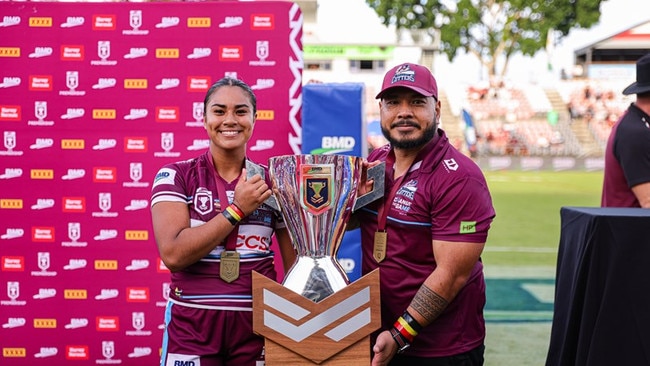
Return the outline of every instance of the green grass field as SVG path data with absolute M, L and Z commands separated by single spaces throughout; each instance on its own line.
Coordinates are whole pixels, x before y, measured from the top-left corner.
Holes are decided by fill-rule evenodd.
M 602 172 L 554 172 L 486 171 L 485 173 L 492 196 L 497 215 L 491 227 L 483 258 L 486 265 L 507 266 L 555 266 L 561 226 L 560 217 L 560 209 L 565 206 L 588 207 L 599 207 L 602 184 Z

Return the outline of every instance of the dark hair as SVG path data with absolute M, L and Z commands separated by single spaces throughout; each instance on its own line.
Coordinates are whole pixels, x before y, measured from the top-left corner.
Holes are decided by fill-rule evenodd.
M 204 117 L 207 113 L 207 105 L 210 98 L 215 91 L 220 88 L 224 86 L 235 86 L 239 87 L 245 91 L 248 95 L 253 109 L 253 117 L 256 112 L 256 97 L 249 85 L 242 81 L 238 79 L 227 76 L 219 80 L 212 85 L 207 92 L 204 101 Z

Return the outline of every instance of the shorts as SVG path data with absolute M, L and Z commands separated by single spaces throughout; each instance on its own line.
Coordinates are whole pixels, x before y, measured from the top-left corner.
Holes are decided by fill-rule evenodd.
M 253 333 L 252 326 L 252 311 L 211 310 L 188 307 L 168 302 L 165 314 L 165 323 L 166 327 L 163 337 L 163 344 L 161 358 L 161 366 L 225 366 L 229 365 L 246 366 L 264 366 L 264 338 Z

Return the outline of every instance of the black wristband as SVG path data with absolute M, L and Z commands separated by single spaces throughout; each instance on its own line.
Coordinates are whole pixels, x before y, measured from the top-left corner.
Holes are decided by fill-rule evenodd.
M 410 327 L 418 333 L 420 332 L 423 327 L 407 312 L 409 311 L 405 311 L 402 317 L 407 323 Z
M 238 224 L 239 222 L 236 218 L 231 215 L 225 208 L 222 212 L 222 213 L 229 222 L 234 226 Z

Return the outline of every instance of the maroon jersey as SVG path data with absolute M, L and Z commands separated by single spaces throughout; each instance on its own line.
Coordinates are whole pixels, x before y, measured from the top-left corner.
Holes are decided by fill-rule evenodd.
M 601 207 L 640 207 L 640 204 L 630 187 L 650 181 L 650 117 L 632 103 L 626 112 L 613 127 L 606 145 L 604 177 L 601 203 Z
M 225 282 L 219 277 L 221 253 L 225 250 L 225 243 L 215 243 L 215 249 L 198 262 L 180 271 L 171 274 L 171 282 L 170 301 L 181 305 L 209 309 L 235 310 L 252 311 L 252 286 L 251 271 L 256 271 L 274 279 L 276 275 L 273 260 L 273 253 L 270 248 L 272 235 L 275 229 L 284 227 L 280 213 L 264 203 L 255 211 L 240 222 L 238 226 L 236 247 L 240 255 L 240 274 L 238 279 L 230 283 Z M 151 206 L 163 201 L 180 202 L 187 204 L 190 215 L 190 226 L 194 227 L 202 225 L 221 213 L 222 209 L 228 206 L 232 201 L 237 180 L 227 182 L 217 175 L 208 152 L 199 157 L 166 165 L 160 169 L 154 181 L 152 189 Z M 227 197 L 219 197 L 216 179 L 220 179 L 226 190 Z M 268 176 L 266 180 L 270 187 Z
M 451 146 L 443 130 L 438 129 L 438 136 L 424 147 L 405 176 L 390 203 L 386 203 L 384 210 L 388 210 L 386 225 L 387 239 L 386 258 L 378 264 L 373 257 L 374 236 L 378 226 L 378 201 L 363 208 L 360 217 L 362 237 L 362 268 L 364 274 L 380 267 L 382 327 L 387 330 L 402 315 L 425 280 L 436 267 L 436 259 L 433 254 L 432 240 L 484 243 L 495 212 L 484 176 L 477 165 L 469 158 Z M 466 285 L 438 318 L 430 325 L 421 330 L 406 354 L 421 357 L 437 357 L 453 355 L 472 350 L 483 343 L 485 335 L 483 312 L 485 301 L 485 285 L 482 262 L 478 261 L 474 267 Z M 384 200 L 388 198 L 395 182 L 389 158 L 386 168 Z M 368 161 L 386 161 L 391 150 L 388 145 L 371 152 Z

